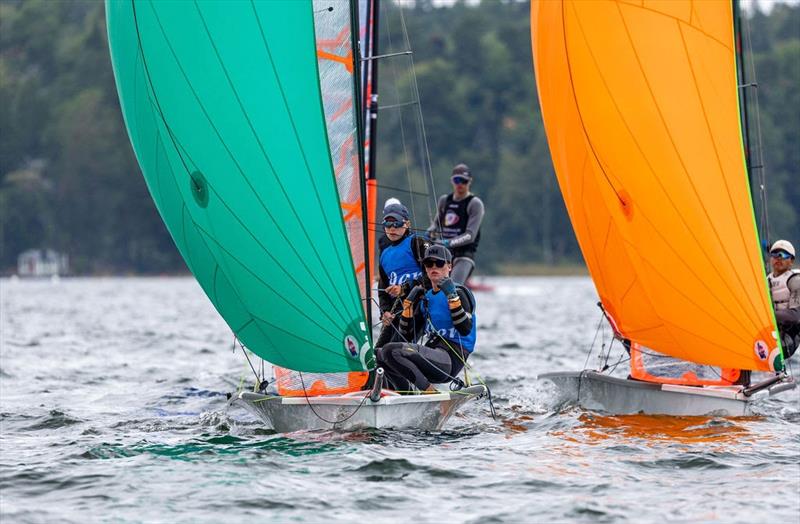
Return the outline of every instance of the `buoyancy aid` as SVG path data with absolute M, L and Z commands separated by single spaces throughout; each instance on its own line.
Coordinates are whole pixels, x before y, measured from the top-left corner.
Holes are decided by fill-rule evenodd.
M 773 303 L 776 311 L 791 308 L 800 308 L 800 291 L 792 292 L 788 285 L 789 280 L 794 277 L 800 278 L 800 269 L 793 268 L 786 271 L 780 275 L 776 276 L 771 272 L 768 276 Z
M 439 218 L 441 226 L 442 236 L 444 239 L 454 238 L 463 234 L 466 232 L 469 219 L 469 215 L 467 211 L 468 206 L 475 196 L 471 194 L 462 200 L 456 201 L 453 194 L 447 195 L 447 197 Z M 476 234 L 475 238 L 471 244 L 471 249 L 477 248 L 480 240 L 480 229 Z
M 423 273 L 419 263 L 413 254 L 412 243 L 415 235 L 409 234 L 400 242 L 395 245 L 388 245 L 381 251 L 380 258 L 380 264 L 388 278 L 388 285 L 402 285 L 417 278 Z
M 422 312 L 426 317 L 426 332 L 430 334 L 434 332 L 444 339 L 454 343 L 471 353 L 474 349 L 476 341 L 477 321 L 474 306 L 474 299 L 469 291 L 459 284 L 460 289 L 465 289 L 468 297 L 473 306 L 472 313 L 472 327 L 470 333 L 464 336 L 459 333 L 453 324 L 447 297 L 443 291 L 433 292 L 433 290 L 428 290 L 425 295 L 426 300 L 421 305 Z

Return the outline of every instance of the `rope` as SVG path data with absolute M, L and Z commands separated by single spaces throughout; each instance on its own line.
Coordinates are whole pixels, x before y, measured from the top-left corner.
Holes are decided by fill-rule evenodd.
M 248 355 L 247 356 L 247 352 L 242 344 L 238 339 L 238 337 L 234 334 L 233 351 L 235 352 L 237 341 L 256 379 L 256 388 L 261 384 L 262 380 L 259 376 Z
M 335 427 L 335 426 L 348 420 L 354 416 L 364 405 L 370 393 L 368 390 L 354 411 L 344 418 L 337 420 L 329 420 L 320 415 L 309 400 L 306 387 L 304 383 L 302 372 L 298 372 L 306 401 L 313 414 L 320 420 L 326 423 L 331 424 Z

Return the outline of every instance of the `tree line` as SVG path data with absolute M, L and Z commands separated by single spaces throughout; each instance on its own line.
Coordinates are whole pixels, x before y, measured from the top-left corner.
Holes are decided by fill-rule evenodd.
M 469 164 L 475 174 L 474 191 L 484 199 L 487 209 L 479 255 L 484 271 L 505 263 L 580 264 L 581 258 L 554 175 L 538 106 L 532 66 L 527 2 L 485 0 L 476 6 L 459 2 L 449 7 L 435 7 L 430 0 L 418 0 L 414 6 L 402 9 L 383 1 L 380 34 L 381 53 L 405 49 L 405 26 L 414 55 L 379 62 L 380 105 L 377 150 L 380 197 L 399 196 L 415 206 L 417 227 L 426 227 L 429 187 L 424 180 L 427 170 L 414 101 L 422 107 L 432 175 L 438 194 L 448 190 L 450 168 L 459 161 Z M 160 273 L 187 270 L 157 213 L 138 168 L 122 120 L 109 56 L 103 3 L 91 1 L 3 0 L 0 8 L 0 271 L 12 273 L 19 253 L 27 249 L 49 247 L 68 253 L 73 271 L 79 274 Z M 757 73 L 772 237 L 793 237 L 800 226 L 800 6 L 779 4 L 768 13 L 756 10 L 747 15 L 753 53 L 751 58 Z M 414 190 L 407 199 L 397 188 Z M 412 59 L 416 77 L 409 74 Z

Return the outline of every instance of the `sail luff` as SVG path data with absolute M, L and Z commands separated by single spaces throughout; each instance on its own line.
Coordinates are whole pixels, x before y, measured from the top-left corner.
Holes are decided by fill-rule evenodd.
M 540 103 L 557 176 L 575 232 L 604 307 L 624 337 L 660 352 L 695 362 L 744 369 L 766 369 L 775 364 L 774 324 L 766 295 L 752 211 L 741 155 L 730 5 L 684 2 L 631 4 L 623 2 L 534 2 L 531 9 L 534 62 Z

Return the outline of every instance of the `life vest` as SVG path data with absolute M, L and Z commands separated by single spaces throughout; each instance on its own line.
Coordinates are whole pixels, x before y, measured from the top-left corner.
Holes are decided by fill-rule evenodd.
M 389 280 L 388 285 L 402 285 L 408 281 L 412 281 L 423 274 L 419 263 L 415 257 L 412 248 L 412 242 L 415 235 L 409 234 L 400 242 L 395 245 L 388 245 L 381 251 L 380 258 L 380 265 L 386 274 Z
M 796 275 L 800 275 L 800 269 L 789 269 L 780 275 L 775 277 L 773 273 L 768 274 L 768 279 L 773 302 L 776 311 L 791 308 L 800 308 L 800 292 L 796 292 L 792 293 L 788 286 L 789 279 Z
M 444 239 L 454 238 L 466 232 L 469 216 L 467 209 L 470 203 L 475 196 L 471 194 L 462 200 L 456 201 L 452 192 L 446 199 L 444 209 L 440 211 L 439 217 L 442 236 Z M 471 248 L 477 248 L 480 238 L 480 229 L 476 234 L 475 238 L 471 244 Z
M 456 287 L 466 291 L 467 295 L 473 306 L 472 311 L 472 328 L 468 335 L 462 336 L 455 327 L 452 320 L 447 297 L 443 291 L 435 292 L 428 290 L 425 295 L 425 299 L 421 305 L 421 310 L 426 319 L 425 331 L 430 335 L 437 333 L 441 338 L 460 346 L 472 354 L 475 346 L 476 338 L 477 318 L 475 312 L 474 299 L 465 287 L 460 285 Z

